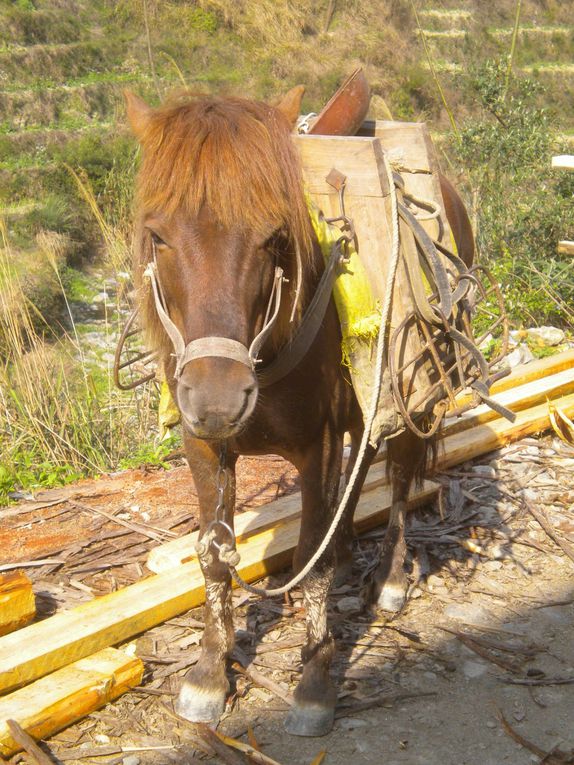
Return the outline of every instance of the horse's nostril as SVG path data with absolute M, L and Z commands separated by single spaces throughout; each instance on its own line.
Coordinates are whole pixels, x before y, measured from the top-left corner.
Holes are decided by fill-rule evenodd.
M 255 391 L 255 384 L 251 384 L 244 387 L 244 393 L 247 399 L 248 398 L 252 396 L 252 395 Z

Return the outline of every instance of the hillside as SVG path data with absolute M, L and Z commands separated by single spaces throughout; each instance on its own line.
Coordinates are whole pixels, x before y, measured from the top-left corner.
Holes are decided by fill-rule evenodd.
M 488 3 L 436 0 L 419 3 L 419 30 L 409 2 L 296 2 L 204 0 L 197 2 L 46 0 L 1 0 L 0 9 L 0 200 L 14 245 L 26 250 L 40 228 L 69 234 L 68 260 L 87 257 L 93 252 L 96 238 L 64 164 L 85 169 L 98 195 L 106 194 L 109 169 L 131 164 L 134 145 L 124 137 L 122 89 L 129 86 L 153 101 L 173 88 L 184 84 L 194 89 L 237 91 L 262 98 L 271 98 L 300 81 L 308 87 L 304 108 L 318 110 L 347 72 L 359 63 L 365 66 L 373 88 L 372 116 L 387 116 L 387 105 L 396 119 L 428 119 L 436 133 L 447 131 L 448 122 L 420 40 L 423 33 L 450 105 L 462 122 L 474 111 L 463 94 L 460 73 L 479 60 L 508 53 L 513 26 L 514 2 Z M 555 112 L 557 125 L 562 133 L 574 133 L 574 67 L 568 57 L 574 41 L 574 28 L 565 3 L 524 2 L 514 65 L 546 86 L 545 105 Z
M 126 127 L 122 91 L 128 87 L 155 104 L 173 88 L 240 94 L 272 100 L 296 84 L 305 83 L 304 111 L 318 111 L 353 67 L 364 66 L 372 88 L 371 117 L 427 121 L 440 149 L 443 167 L 463 191 L 477 234 L 480 258 L 489 264 L 502 285 L 514 326 L 550 323 L 569 329 L 574 325 L 574 262 L 556 256 L 556 241 L 571 237 L 574 177 L 550 171 L 550 154 L 565 150 L 574 137 L 574 67 L 569 57 L 574 41 L 574 27 L 568 3 L 551 0 L 523 0 L 510 77 L 508 65 L 518 0 L 489 3 L 473 0 L 319 0 L 113 0 L 0 0 L 0 395 L 4 386 L 12 396 L 0 400 L 0 418 L 10 424 L 0 432 L 0 451 L 6 448 L 6 463 L 0 462 L 0 495 L 15 485 L 59 483 L 73 475 L 117 466 L 141 443 L 139 458 L 161 463 L 166 451 L 151 444 L 153 389 L 127 397 L 114 392 L 109 371 L 113 347 L 127 307 L 133 178 L 137 164 L 137 148 Z

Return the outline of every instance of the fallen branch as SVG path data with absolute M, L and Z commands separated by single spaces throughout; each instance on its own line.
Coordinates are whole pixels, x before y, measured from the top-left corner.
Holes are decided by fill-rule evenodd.
M 27 733 L 22 728 L 15 720 L 7 719 L 6 724 L 15 742 L 32 757 L 34 761 L 40 765 L 53 765 L 57 761 L 47 754 L 41 749 L 33 738 Z

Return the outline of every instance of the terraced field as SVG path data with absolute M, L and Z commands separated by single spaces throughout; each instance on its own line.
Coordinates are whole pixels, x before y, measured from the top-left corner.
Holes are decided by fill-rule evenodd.
M 542 83 L 546 90 L 544 98 L 545 105 L 554 111 L 565 136 L 574 135 L 574 65 L 572 61 L 574 46 L 574 30 L 572 14 L 568 3 L 555 4 L 552 10 L 543 10 L 540 4 L 531 2 L 523 4 L 513 61 L 514 71 L 523 73 Z M 484 3 L 460 2 L 453 8 L 447 1 L 433 7 L 429 4 L 419 12 L 422 29 L 416 31 L 424 36 L 431 53 L 433 67 L 440 73 L 455 105 L 457 101 L 457 76 L 478 60 L 509 54 L 514 24 L 514 20 L 508 12 L 501 18 Z M 424 67 L 430 68 L 425 60 Z

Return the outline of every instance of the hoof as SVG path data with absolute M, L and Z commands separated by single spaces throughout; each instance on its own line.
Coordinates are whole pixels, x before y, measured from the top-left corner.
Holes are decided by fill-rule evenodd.
M 315 704 L 296 704 L 289 711 L 285 723 L 285 730 L 289 733 L 293 735 L 309 737 L 316 737 L 323 736 L 329 733 L 332 729 L 334 721 L 334 708 L 326 707 Z
M 382 610 L 395 613 L 401 610 L 404 606 L 406 602 L 406 590 L 399 585 L 385 584 L 380 593 L 377 600 L 377 607 Z
M 182 717 L 192 722 L 200 722 L 213 724 L 217 723 L 225 708 L 225 693 L 200 688 L 184 680 L 177 700 L 175 704 L 175 711 Z

